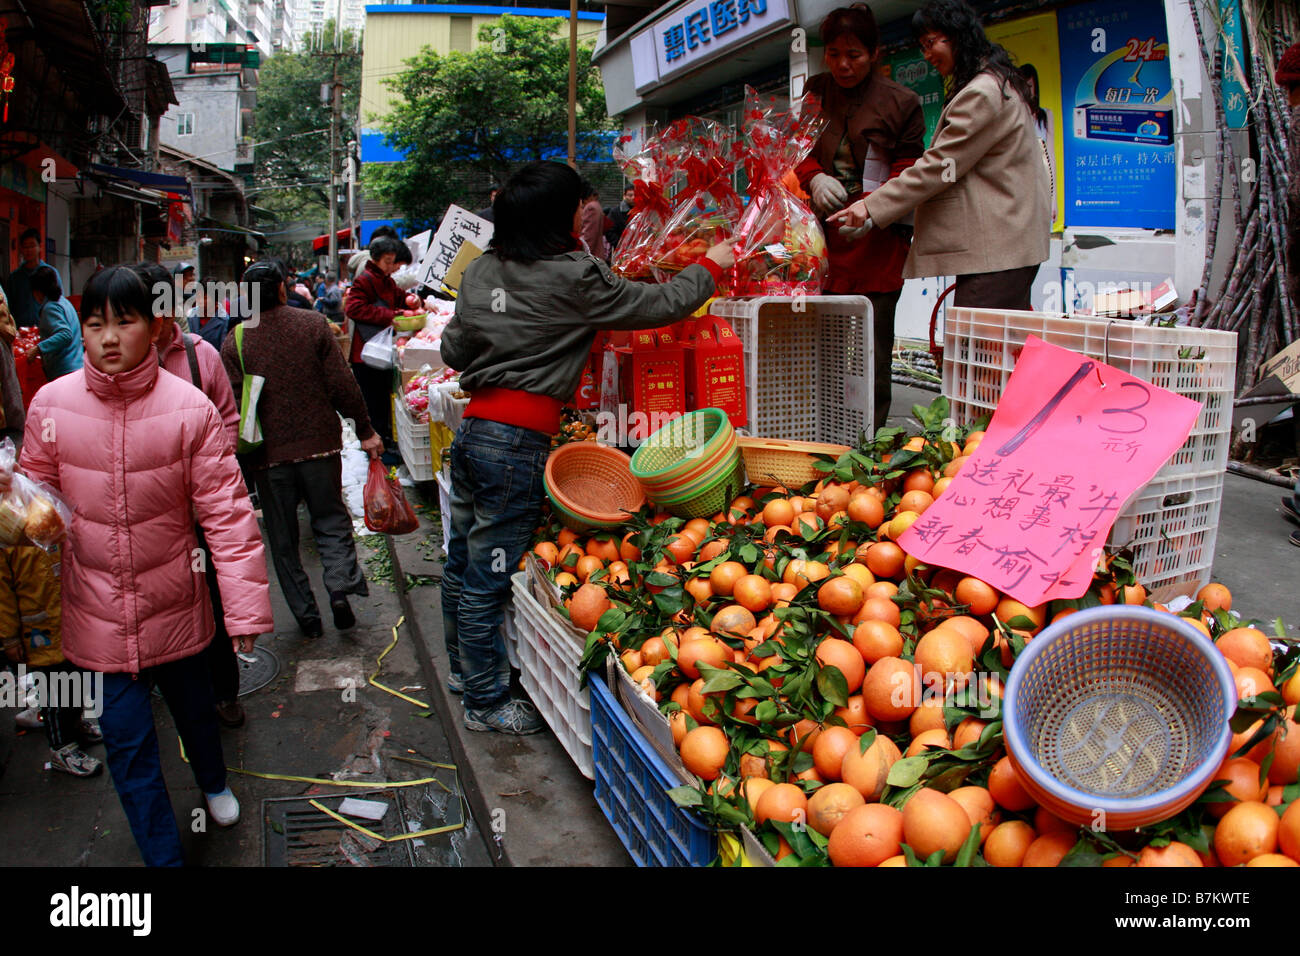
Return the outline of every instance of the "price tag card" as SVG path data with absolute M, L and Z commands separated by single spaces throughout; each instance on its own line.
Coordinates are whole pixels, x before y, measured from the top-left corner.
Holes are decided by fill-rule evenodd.
M 467 210 L 453 204 L 448 209 L 421 262 L 419 275 L 421 284 L 436 289 L 445 283 L 453 289 L 458 287 L 460 275 L 468 261 L 463 261 L 453 283 L 449 279 L 462 246 L 473 246 L 475 254 L 470 256 L 470 260 L 486 248 L 493 235 L 494 224 L 481 218 Z
M 1087 591 L 1095 565 L 1116 518 L 1131 496 L 1146 484 L 1185 441 L 1199 414 L 1200 404 L 1079 354 L 1029 336 L 981 444 L 948 488 L 898 540 L 904 550 L 926 562 L 974 575 L 1031 607 L 1056 598 L 1077 598 Z

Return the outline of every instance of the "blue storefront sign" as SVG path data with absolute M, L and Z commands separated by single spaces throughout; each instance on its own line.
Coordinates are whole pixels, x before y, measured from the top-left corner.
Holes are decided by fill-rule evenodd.
M 690 67 L 711 59 L 744 41 L 770 32 L 791 21 L 788 0 L 695 0 L 675 9 L 634 37 L 631 42 L 636 87 L 642 90 Z
M 1065 225 L 1072 227 L 1116 227 L 1170 229 L 1175 227 L 1176 177 L 1173 104 L 1168 38 L 1163 6 L 1158 0 L 1095 0 L 1059 10 L 1063 106 L 1067 112 L 1064 140 Z

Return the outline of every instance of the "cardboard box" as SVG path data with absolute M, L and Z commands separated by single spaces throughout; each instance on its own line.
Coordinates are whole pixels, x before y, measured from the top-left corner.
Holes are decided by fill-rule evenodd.
M 686 353 L 686 405 L 688 410 L 719 408 L 726 412 L 733 427 L 747 426 L 743 345 L 728 323 L 720 317 L 707 315 L 683 321 L 680 330 Z
M 686 353 L 670 328 L 632 332 L 628 345 L 613 348 L 619 363 L 618 377 L 621 403 L 629 409 L 628 439 L 645 440 L 658 424 L 681 415 L 686 411 L 685 385 L 686 373 Z
M 1276 376 L 1291 394 L 1300 394 L 1300 341 L 1296 341 L 1268 360 L 1261 367 L 1260 377 L 1262 381 L 1269 376 Z
M 602 331 L 596 334 L 576 392 L 572 402 L 573 406 L 580 411 L 597 410 L 600 406 L 600 391 L 604 352 L 610 340 L 609 333 Z
M 1170 277 L 1152 289 L 1145 291 L 1130 288 L 1098 293 L 1094 296 L 1092 313 L 1100 317 L 1132 317 L 1138 315 L 1172 312 L 1178 304 L 1178 295 Z
M 400 358 L 400 368 L 404 371 L 417 371 L 425 364 L 436 370 L 446 367 L 439 349 L 421 340 L 411 339 L 403 349 Z
M 671 726 L 656 704 L 641 692 L 615 655 L 608 657 L 607 682 L 620 704 L 646 739 L 683 784 L 699 785 L 701 781 L 686 769 L 674 744 Z

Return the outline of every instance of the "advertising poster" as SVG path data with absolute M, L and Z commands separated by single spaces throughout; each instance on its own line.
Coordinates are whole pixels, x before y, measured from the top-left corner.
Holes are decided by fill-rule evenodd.
M 1059 232 L 1064 228 L 1062 101 L 1060 56 L 1056 16 L 1054 12 L 987 26 L 986 33 L 990 39 L 1007 49 L 1016 65 L 1028 74 L 1038 96 L 1038 108 L 1035 120 L 1040 139 L 1046 143 L 1051 162 L 1055 208 L 1052 231 Z
M 884 75 L 917 93 L 921 100 L 926 129 L 925 142 L 927 148 L 931 142 L 944 102 L 944 90 L 942 78 L 924 59 L 919 49 L 913 48 L 884 56 L 881 68 Z
M 1176 173 L 1173 104 L 1168 41 L 1163 5 L 1157 0 L 1095 0 L 1058 10 L 1064 120 L 1064 193 L 1066 225 L 1073 227 L 1116 227 L 1168 229 L 1175 228 Z

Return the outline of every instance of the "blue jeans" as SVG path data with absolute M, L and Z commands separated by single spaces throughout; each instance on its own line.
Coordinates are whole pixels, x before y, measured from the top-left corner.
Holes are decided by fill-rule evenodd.
M 544 490 L 544 468 L 550 452 L 550 437 L 536 431 L 483 419 L 469 418 L 463 421 L 451 448 L 452 479 L 449 551 L 442 582 L 444 633 L 452 674 L 463 677 L 465 709 L 482 711 L 502 702 L 510 696 L 504 644 L 500 637 L 504 605 L 510 593 L 511 581 L 539 520 Z
M 198 785 L 205 794 L 217 794 L 226 788 L 226 774 L 209 673 L 204 653 L 144 670 L 138 677 L 128 673 L 104 673 L 104 699 L 100 725 L 112 780 L 146 866 L 181 866 L 183 862 L 179 832 L 162 773 L 159 744 L 153 720 L 151 687 L 157 682 L 175 722 Z

